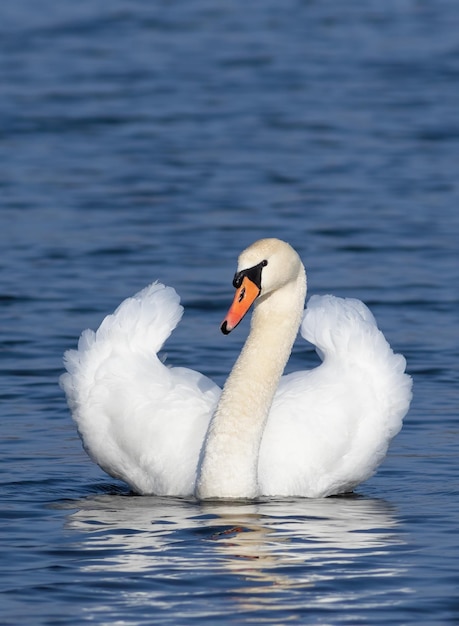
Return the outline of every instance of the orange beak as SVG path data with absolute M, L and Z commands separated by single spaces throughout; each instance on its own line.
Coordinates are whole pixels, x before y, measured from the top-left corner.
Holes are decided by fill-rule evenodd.
M 229 334 L 240 322 L 248 311 L 254 301 L 260 293 L 260 288 L 251 280 L 246 276 L 242 279 L 242 283 L 236 291 L 233 302 L 221 326 L 221 329 L 224 334 Z

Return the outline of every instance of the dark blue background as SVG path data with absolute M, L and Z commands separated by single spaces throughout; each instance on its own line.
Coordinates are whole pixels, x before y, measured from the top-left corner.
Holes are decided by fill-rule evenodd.
M 129 623 L 259 623 L 452 623 L 458 619 L 458 447 L 459 5 L 453 0 L 430 3 L 413 0 L 326 2 L 287 0 L 283 2 L 155 2 L 20 0 L 0 7 L 0 204 L 1 440 L 0 445 L 2 550 L 0 583 L 3 624 L 34 624 Z M 199 369 L 222 384 L 244 339 L 247 326 L 225 339 L 217 329 L 232 296 L 231 282 L 239 251 L 264 235 L 283 238 L 295 246 L 307 266 L 310 292 L 359 297 L 370 306 L 395 350 L 404 353 L 415 381 L 413 406 L 378 475 L 358 489 L 360 498 L 319 502 L 272 502 L 222 511 L 187 502 L 134 498 L 89 462 L 82 451 L 58 384 L 63 350 L 74 347 L 81 329 L 96 326 L 120 301 L 156 278 L 178 289 L 187 310 L 184 319 L 166 347 L 170 362 Z M 297 342 L 288 370 L 310 366 L 316 359 L 306 344 Z M 276 600 L 265 606 L 266 589 Z M 250 538 L 246 554 L 241 537 Z

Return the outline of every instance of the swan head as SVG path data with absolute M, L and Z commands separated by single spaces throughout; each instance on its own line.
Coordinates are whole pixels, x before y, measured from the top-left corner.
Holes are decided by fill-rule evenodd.
M 228 334 L 236 327 L 256 300 L 261 299 L 289 284 L 295 283 L 300 277 L 305 276 L 304 267 L 298 254 L 289 244 L 279 239 L 270 238 L 260 240 L 251 245 L 240 254 L 236 273 L 233 280 L 233 285 L 236 289 L 234 299 L 226 317 L 221 326 L 222 333 Z M 303 289 L 303 301 L 305 294 Z

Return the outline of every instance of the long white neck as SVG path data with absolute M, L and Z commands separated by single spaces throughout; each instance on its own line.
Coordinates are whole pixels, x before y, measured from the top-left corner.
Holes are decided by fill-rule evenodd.
M 261 298 L 257 302 L 253 313 L 250 334 L 226 382 L 217 408 L 212 418 L 202 452 L 196 491 L 198 498 L 252 498 L 258 496 L 258 455 L 266 420 L 279 382 L 290 354 L 302 318 L 306 288 L 305 272 L 302 266 L 297 279 Z

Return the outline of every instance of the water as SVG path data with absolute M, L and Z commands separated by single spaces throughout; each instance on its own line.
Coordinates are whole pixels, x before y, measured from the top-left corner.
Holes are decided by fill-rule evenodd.
M 425 3 L 413 0 L 352 2 L 217 3 L 201 0 L 181 4 L 165 2 L 70 2 L 18 0 L 0 7 L 0 205 L 1 433 L 1 624 L 10 625 L 135 624 L 453 624 L 459 622 L 458 338 L 459 142 L 459 5 L 453 0 Z M 369 304 L 393 347 L 404 354 L 415 383 L 412 407 L 379 472 L 352 496 L 322 500 L 275 499 L 229 504 L 201 504 L 192 500 L 135 497 L 91 463 L 83 452 L 57 382 L 63 350 L 74 346 L 81 329 L 96 326 L 122 299 L 157 278 L 178 289 L 187 313 L 166 349 L 171 363 L 197 368 L 222 384 L 246 335 L 247 324 L 225 339 L 217 329 L 232 296 L 231 281 L 238 251 L 261 236 L 279 236 L 295 246 L 307 265 L 310 292 L 359 297 Z M 307 345 L 298 341 L 288 371 L 311 366 L 316 359 Z

